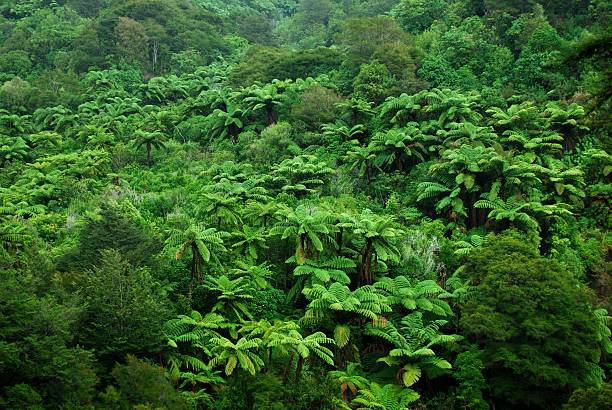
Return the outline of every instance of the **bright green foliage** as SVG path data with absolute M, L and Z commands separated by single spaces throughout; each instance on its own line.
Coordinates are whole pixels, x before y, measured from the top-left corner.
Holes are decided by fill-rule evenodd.
M 215 330 L 230 327 L 223 317 L 218 314 L 212 313 L 202 316 L 198 311 L 192 311 L 190 315 L 180 315 L 176 318 L 168 321 L 165 325 L 164 331 L 168 339 L 168 345 L 177 348 L 177 342 L 183 343 L 186 342 L 192 342 L 196 348 L 202 349 L 205 353 L 209 354 L 209 350 L 204 343 L 213 336 L 219 335 Z M 194 370 L 202 370 L 206 368 L 205 364 L 196 358 L 182 355 L 177 355 L 172 358 L 172 363 L 176 366 L 184 364 Z
M 343 122 L 337 122 L 333 124 L 327 124 L 322 127 L 323 133 L 324 135 L 332 137 L 337 137 L 342 140 L 345 141 L 357 139 L 364 134 L 365 128 L 364 124 L 359 124 L 355 125 L 350 128 Z
M 447 320 L 430 320 L 424 321 L 422 312 L 416 311 L 402 318 L 400 322 L 400 326 L 396 328 L 392 323 L 383 323 L 368 327 L 367 333 L 383 339 L 393 344 L 394 348 L 389 351 L 387 356 L 377 360 L 397 369 L 397 375 L 406 387 L 410 387 L 418 381 L 423 373 L 435 375 L 435 369 L 450 369 L 451 365 L 448 361 L 436 356 L 432 346 L 453 343 L 462 340 L 462 336 L 456 335 L 445 335 L 440 333 L 439 328 L 446 324 Z
M 238 201 L 236 197 L 218 194 L 205 194 L 204 197 L 207 204 L 206 208 L 204 210 L 206 214 L 212 217 L 216 221 L 217 229 L 221 229 L 221 222 L 224 222 L 226 225 L 233 226 L 237 225 L 241 220 L 237 211 Z
M 12 138 L 4 135 L 0 135 L 0 164 L 4 165 L 9 163 L 9 162 L 22 160 L 26 158 L 29 150 L 29 148 L 21 137 Z
M 224 110 L 220 109 L 216 109 L 207 117 L 208 125 L 208 134 L 209 138 L 214 139 L 218 138 L 221 139 L 230 138 L 234 143 L 238 134 L 243 130 L 244 126 L 242 119 L 244 115 L 243 110 L 232 105 L 228 104 Z
M 304 318 L 307 322 L 321 318 L 324 314 L 336 311 L 343 312 L 349 312 L 364 317 L 373 321 L 378 321 L 380 314 L 392 312 L 385 296 L 378 294 L 373 286 L 363 286 L 352 292 L 348 287 L 336 281 L 327 287 L 317 284 L 303 290 L 304 294 L 310 302 Z
M 390 384 L 382 386 L 372 381 L 368 388 L 360 390 L 357 396 L 352 402 L 362 406 L 357 408 L 361 410 L 408 410 L 410 404 L 418 400 L 420 395 L 413 390 Z
M 373 283 L 372 272 L 378 269 L 381 264 L 387 261 L 397 262 L 399 259 L 399 250 L 396 245 L 397 238 L 401 234 L 401 230 L 397 229 L 392 218 L 386 217 L 381 217 L 374 214 L 369 210 L 365 210 L 362 214 L 359 215 L 355 222 L 354 234 L 362 238 L 364 242 L 361 252 L 360 269 L 360 280 L 366 283 Z
M 160 132 L 150 132 L 138 130 L 135 136 L 135 144 L 136 148 L 144 147 L 146 151 L 147 157 L 147 164 L 152 165 L 152 159 L 151 154 L 152 148 L 158 149 L 164 148 L 164 135 Z
M 411 311 L 417 309 L 423 310 L 441 316 L 450 316 L 452 312 L 451 308 L 444 299 L 452 296 L 432 280 L 428 280 L 417 282 L 412 286 L 411 280 L 405 276 L 398 276 L 392 279 L 388 277 L 382 278 L 376 282 L 373 286 L 381 291 L 387 298 L 388 303 L 392 306 L 396 306 Z M 398 312 L 399 308 L 394 311 Z
M 293 193 L 298 196 L 303 196 L 309 193 L 317 192 L 317 188 L 325 184 L 333 173 L 333 169 L 328 166 L 325 162 L 319 161 L 315 156 L 309 155 L 301 155 L 291 159 L 287 159 L 274 166 L 272 173 L 273 181 L 277 184 L 281 186 L 283 191 Z
M 269 265 L 265 263 L 258 265 L 252 265 L 249 263 L 241 262 L 237 262 L 237 267 L 231 270 L 231 275 L 238 277 L 246 277 L 253 286 L 261 290 L 267 289 L 271 285 L 267 282 L 273 274 Z
M 0 409 L 250 409 L 299 410 L 349 408 L 378 409 L 541 409 L 606 407 L 610 372 L 611 244 L 610 65 L 610 0 L 265 0 L 0 0 L 0 375 Z
M 235 279 L 229 279 L 227 276 L 223 275 L 219 277 L 207 277 L 204 287 L 215 295 L 217 301 L 211 312 L 219 312 L 225 317 L 229 317 L 234 320 L 241 321 L 246 318 L 252 319 L 246 302 L 253 298 L 253 289 L 244 277 L 240 277 Z
M 396 16 L 403 28 L 410 32 L 420 32 L 430 27 L 433 22 L 437 19 L 442 18 L 448 6 L 444 0 L 436 0 L 432 2 L 426 2 L 422 0 L 402 0 L 393 10 L 393 14 Z
M 242 101 L 250 112 L 254 112 L 263 111 L 266 118 L 266 125 L 271 125 L 277 122 L 277 107 L 283 104 L 283 95 L 278 93 L 278 90 L 274 84 L 269 84 L 263 87 L 252 86 L 244 92 L 246 96 Z
M 226 250 L 223 239 L 229 236 L 228 232 L 218 231 L 214 228 L 204 228 L 200 226 L 191 225 L 184 231 L 175 231 L 172 236 L 168 239 L 168 246 L 176 249 L 175 256 L 177 260 L 181 259 L 187 250 L 191 251 L 191 287 L 195 279 L 201 281 L 201 277 L 203 264 L 207 264 L 212 261 L 220 264 L 217 253 L 228 251 Z
M 309 358 L 312 353 L 326 363 L 333 366 L 333 352 L 328 348 L 322 345 L 335 343 L 333 339 L 329 338 L 322 332 L 318 332 L 304 336 L 299 331 L 299 327 L 285 326 L 269 334 L 266 347 L 278 350 L 285 355 L 290 354 L 289 366 L 294 355 L 297 356 L 296 373 L 296 380 L 301 376 L 302 367 L 305 359 Z
M 425 149 L 423 143 L 419 140 L 418 129 L 415 133 L 414 128 L 405 130 L 401 129 L 392 129 L 383 134 L 378 134 L 373 137 L 370 144 L 369 149 L 375 156 L 374 165 L 380 168 L 384 167 L 402 172 L 407 164 L 424 161 Z
M 612 398 L 612 384 L 608 382 L 600 388 L 577 389 L 573 393 L 567 403 L 562 406 L 564 410 L 574 409 L 581 410 L 594 410 L 604 408 L 609 405 L 610 401 Z
M 247 225 L 242 225 L 242 231 L 234 232 L 233 231 L 232 236 L 239 240 L 233 244 L 231 247 L 239 249 L 241 254 L 248 258 L 255 260 L 258 258 L 258 252 L 267 249 L 266 241 L 266 237 L 263 232 L 263 228 L 253 228 Z
M 262 359 L 257 355 L 256 350 L 261 344 L 261 339 L 257 338 L 251 339 L 241 338 L 235 343 L 224 337 L 214 337 L 210 339 L 212 360 L 211 365 L 225 364 L 225 375 L 231 375 L 238 364 L 243 370 L 247 371 L 253 375 L 263 367 L 264 363 Z
M 368 387 L 368 381 L 357 368 L 359 367 L 357 363 L 348 363 L 346 369 L 347 370 L 338 370 L 332 371 L 328 374 L 340 383 L 342 399 L 349 404 L 360 388 L 361 389 Z
M 277 212 L 281 219 L 269 232 L 273 235 L 280 235 L 281 239 L 294 238 L 296 242 L 296 247 L 295 255 L 297 264 L 303 264 L 307 258 L 314 256 L 324 249 L 323 242 L 328 238 L 332 231 L 332 224 L 331 216 L 327 211 L 301 205 L 294 210 L 290 209 L 284 209 Z
M 381 103 L 389 94 L 389 90 L 395 86 L 395 82 L 386 66 L 376 60 L 368 64 L 361 65 L 359 73 L 355 78 L 353 82 L 353 87 L 358 98 L 374 103 Z
M 453 376 L 459 383 L 456 394 L 459 401 L 468 409 L 480 409 L 485 410 L 489 409 L 489 404 L 483 399 L 483 390 L 487 388 L 487 384 L 482 374 L 482 370 L 484 369 L 484 365 L 475 352 L 467 351 L 458 355 L 453 366 L 457 369 Z

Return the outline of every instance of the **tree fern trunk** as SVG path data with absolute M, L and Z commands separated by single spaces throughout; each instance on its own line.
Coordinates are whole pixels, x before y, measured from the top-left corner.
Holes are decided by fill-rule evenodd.
M 272 365 L 272 355 L 273 351 L 271 347 L 269 347 L 268 350 L 268 369 L 271 369 Z
M 289 372 L 293 361 L 294 353 L 291 353 L 287 364 L 283 373 L 283 381 L 286 381 L 288 377 Z
M 150 166 L 152 164 L 151 151 L 151 145 L 149 144 L 146 145 L 147 157 L 147 164 Z
M 272 125 L 276 123 L 276 119 L 274 113 L 274 108 L 272 105 L 271 107 L 267 107 L 266 111 L 267 117 L 267 124 L 268 126 Z
M 297 259 L 298 264 L 303 264 L 307 256 L 306 253 L 306 234 L 301 234 L 299 238 L 298 250 Z
M 196 276 L 197 272 L 197 252 L 193 243 L 192 246 L 192 253 L 191 272 L 191 281 L 193 282 Z
M 301 356 L 299 356 L 297 361 L 295 377 L 296 377 L 296 380 L 300 380 L 298 379 L 300 378 L 304 360 L 305 359 Z
M 369 284 L 371 268 L 372 248 L 372 243 L 371 239 L 366 240 L 366 245 L 362 257 L 362 262 L 360 280 L 363 283 Z

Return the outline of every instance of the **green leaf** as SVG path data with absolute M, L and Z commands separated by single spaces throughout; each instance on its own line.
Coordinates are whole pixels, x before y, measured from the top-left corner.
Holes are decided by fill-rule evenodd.
M 403 367 L 402 381 L 407 388 L 413 385 L 420 379 L 421 375 L 421 370 L 418 366 L 409 364 Z
M 227 375 L 231 375 L 236 366 L 237 362 L 237 357 L 235 356 L 231 356 L 228 360 L 225 368 L 225 372 Z
M 558 195 L 562 195 L 565 190 L 565 188 L 564 184 L 560 183 L 556 183 L 554 184 L 555 188 L 555 192 L 556 191 Z
M 475 177 L 472 175 L 468 175 L 470 174 L 466 175 L 464 181 L 464 185 L 467 189 L 471 189 L 474 186 L 475 182 Z
M 335 329 L 334 330 L 334 339 L 337 345 L 341 348 L 347 345 L 350 339 L 350 333 L 351 335 L 350 329 L 348 326 L 344 325 L 337 325 Z

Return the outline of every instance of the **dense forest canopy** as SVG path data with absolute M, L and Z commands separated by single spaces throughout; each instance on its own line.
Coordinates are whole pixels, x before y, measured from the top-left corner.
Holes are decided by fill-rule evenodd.
M 610 317 L 612 307 L 611 224 L 612 165 L 609 115 L 612 78 L 610 60 L 612 2 L 605 0 L 3 0 L 0 4 L 0 409 L 385 409 L 607 409 L 612 404 Z

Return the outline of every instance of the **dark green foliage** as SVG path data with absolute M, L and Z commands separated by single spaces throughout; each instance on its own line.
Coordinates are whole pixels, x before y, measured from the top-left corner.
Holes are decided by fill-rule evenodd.
M 393 13 L 401 25 L 406 31 L 414 33 L 421 32 L 429 28 L 436 19 L 443 19 L 445 14 L 447 13 L 448 5 L 445 0 L 426 1 L 422 0 L 403 0 L 393 9 Z
M 20 50 L 14 50 L 16 51 L 11 51 L 0 56 L 0 72 L 11 74 L 16 76 L 25 77 L 28 75 L 28 71 L 31 67 L 32 63 L 29 58 L 27 52 Z
M 453 365 L 457 369 L 453 376 L 459 383 L 456 393 L 456 399 L 465 409 L 482 410 L 486 410 L 490 407 L 483 397 L 483 392 L 487 387 L 487 383 L 481 372 L 486 368 L 476 353 L 472 351 L 466 351 L 458 355 Z
M 252 47 L 243 58 L 243 62 L 237 65 L 230 74 L 231 83 L 246 86 L 258 81 L 266 83 L 276 79 L 280 80 L 313 77 L 326 72 L 336 67 L 338 62 L 342 55 L 337 49 L 319 48 L 311 50 L 290 51 L 283 49 L 264 47 Z
M 573 46 L 568 48 L 562 58 L 563 62 L 575 65 L 584 61 L 588 61 L 598 68 L 598 72 L 594 73 L 595 78 L 591 81 L 590 90 L 594 97 L 593 102 L 590 104 L 595 108 L 603 107 L 612 97 L 612 88 L 610 85 L 612 82 L 612 70 L 610 67 L 610 45 L 612 38 L 609 33 L 597 33 L 593 35 L 588 34 L 577 40 Z
M 476 286 L 474 294 L 462 304 L 460 325 L 468 340 L 478 345 L 486 379 L 492 396 L 499 406 L 509 407 L 522 404 L 542 408 L 563 404 L 568 392 L 585 384 L 601 382 L 603 372 L 596 367 L 600 359 L 600 352 L 597 340 L 596 319 L 588 304 L 588 293 L 557 262 L 539 256 L 536 249 L 519 237 L 501 235 L 490 238 L 478 251 L 470 253 L 464 272 Z
M 331 381 L 326 379 L 320 380 L 310 375 L 306 375 L 299 383 L 283 384 L 281 379 L 272 375 L 262 375 L 255 380 L 249 379 L 248 384 L 244 376 L 236 379 L 233 387 L 222 390 L 214 408 L 221 410 L 228 410 L 240 408 L 248 408 L 282 410 L 304 410 L 321 407 L 325 408 L 332 405 L 335 391 L 335 387 Z
M 362 65 L 358 73 L 353 82 L 353 87 L 357 97 L 376 104 L 380 104 L 393 90 L 396 83 L 391 76 L 387 67 L 376 60 L 371 63 Z
M 93 354 L 74 344 L 74 336 L 78 319 L 83 307 L 70 303 L 64 304 L 52 295 L 40 297 L 32 293 L 33 282 L 31 278 L 18 278 L 7 272 L 3 272 L 0 278 L 0 383 L 3 387 L 0 396 L 0 406 L 7 408 L 42 408 L 44 402 L 45 408 L 76 407 L 85 406 L 94 399 L 97 380 L 94 368 Z
M 564 410 L 596 410 L 609 408 L 612 401 L 612 383 L 608 382 L 599 388 L 594 388 L 578 389 L 573 392 L 568 402 L 562 406 Z
M 151 276 L 143 269 L 136 268 L 128 263 L 117 250 L 105 250 L 100 252 L 97 267 L 87 272 L 79 287 L 80 293 L 87 307 L 83 313 L 77 336 L 80 344 L 94 351 L 108 366 L 129 354 L 150 355 L 161 350 L 162 344 L 161 324 L 170 314 L 165 299 L 153 288 Z
M 117 364 L 112 371 L 114 385 L 109 387 L 102 395 L 104 404 L 112 408 L 131 409 L 139 405 L 157 409 L 188 409 L 187 405 L 167 379 L 163 368 L 151 363 L 140 360 L 128 354 L 126 364 Z
M 66 271 L 74 270 L 81 271 L 99 265 L 101 251 L 111 249 L 118 251 L 127 262 L 134 267 L 147 266 L 153 266 L 155 262 L 152 255 L 161 249 L 161 244 L 150 236 L 142 225 L 137 222 L 133 217 L 125 213 L 118 204 L 110 202 L 102 202 L 98 215 L 92 216 L 87 219 L 79 234 L 78 246 L 65 255 L 59 262 L 59 267 Z

